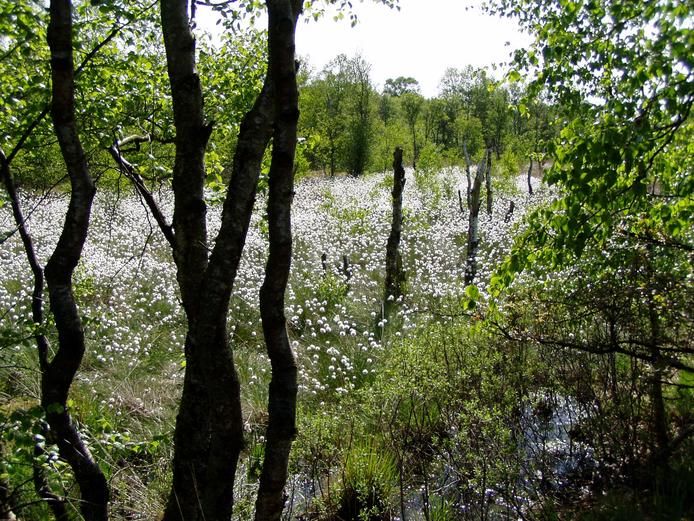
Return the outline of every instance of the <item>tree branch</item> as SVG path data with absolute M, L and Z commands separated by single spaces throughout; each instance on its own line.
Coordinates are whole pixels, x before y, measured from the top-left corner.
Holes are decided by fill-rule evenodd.
M 506 339 L 516 342 L 524 342 L 531 341 L 544 346 L 564 348 L 598 355 L 611 354 L 622 354 L 647 363 L 653 365 L 660 362 L 665 363 L 668 367 L 688 372 L 694 372 L 694 366 L 688 365 L 676 358 L 662 355 L 656 358 L 650 355 L 639 353 L 635 351 L 622 348 L 617 344 L 610 343 L 606 345 L 572 342 L 562 339 L 553 339 L 527 333 L 522 336 L 514 336 L 514 334 L 497 322 L 492 322 L 492 325 L 497 328 Z
M 27 227 L 10 170 L 10 164 L 0 148 L 0 176 L 10 199 L 14 219 L 21 238 L 26 255 L 31 268 L 34 280 L 34 285 L 32 293 L 32 319 L 35 325 L 39 326 L 43 324 L 43 308 L 44 276 L 43 269 L 37 257 L 32 238 Z M 38 352 L 40 365 L 43 370 L 47 369 L 49 344 L 45 335 L 39 333 L 35 336 Z
M 145 185 L 144 181 L 133 165 L 124 158 L 121 153 L 121 146 L 130 143 L 139 143 L 153 141 L 149 135 L 143 136 L 132 135 L 116 142 L 107 150 L 119 166 L 121 171 L 133 184 L 138 192 L 143 198 L 164 236 L 172 248 L 176 250 L 176 237 L 172 226 L 167 221 L 152 194 Z

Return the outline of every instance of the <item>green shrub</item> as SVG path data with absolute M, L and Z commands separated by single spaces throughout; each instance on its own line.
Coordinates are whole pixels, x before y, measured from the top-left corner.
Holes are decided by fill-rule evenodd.
M 432 175 L 442 169 L 445 165 L 445 159 L 441 148 L 431 143 L 427 143 L 420 151 L 416 171 L 423 175 L 422 179 Z M 418 179 L 415 173 L 415 179 Z M 419 187 L 419 181 L 417 181 L 418 185 Z

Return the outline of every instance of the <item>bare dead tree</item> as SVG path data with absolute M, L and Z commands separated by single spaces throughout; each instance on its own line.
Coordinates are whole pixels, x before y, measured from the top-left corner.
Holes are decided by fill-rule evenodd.
M 504 218 L 504 222 L 507 223 L 509 222 L 512 216 L 515 209 L 515 201 L 511 200 L 506 214 Z
M 477 252 L 479 245 L 479 213 L 481 205 L 481 186 L 486 174 L 486 169 L 490 162 L 489 158 L 491 151 L 487 150 L 486 155 L 478 165 L 476 170 L 475 177 L 470 196 L 468 231 L 467 254 L 465 274 L 465 284 L 469 285 L 473 283 L 477 272 Z
M 468 151 L 466 142 L 463 143 L 463 148 L 465 159 L 465 168 L 467 184 L 466 193 L 466 200 L 468 208 L 470 208 L 471 202 L 471 192 L 472 188 L 471 171 L 472 163 Z
M 485 169 L 485 177 L 486 199 L 486 204 L 487 214 L 491 216 L 493 209 L 493 201 L 492 172 L 492 154 L 488 152 L 487 159 Z
M 404 151 L 400 148 L 396 148 L 394 152 L 393 170 L 394 174 L 394 182 L 392 192 L 392 218 L 391 229 L 386 248 L 386 265 L 384 295 L 384 303 L 385 315 L 388 316 L 392 301 L 397 300 L 402 294 L 402 287 L 403 275 L 402 261 L 399 249 L 402 230 L 402 198 L 405 182 L 405 172 L 402 159 Z

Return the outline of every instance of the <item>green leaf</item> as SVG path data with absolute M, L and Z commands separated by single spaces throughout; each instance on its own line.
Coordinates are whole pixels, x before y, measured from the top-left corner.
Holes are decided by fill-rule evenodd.
M 474 300 L 479 300 L 480 298 L 480 293 L 478 288 L 474 285 L 468 285 L 465 289 L 465 294 L 469 299 Z

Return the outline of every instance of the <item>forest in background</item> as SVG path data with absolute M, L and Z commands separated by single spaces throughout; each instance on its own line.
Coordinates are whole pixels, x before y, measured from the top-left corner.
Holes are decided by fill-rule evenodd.
M 446 70 L 435 98 L 421 96 L 416 78 L 392 78 L 378 91 L 363 57 L 339 55 L 321 71 L 293 54 L 298 17 L 318 15 L 330 3 L 350 15 L 350 2 L 281 0 L 228 2 L 52 1 L 0 2 L 0 156 L 3 186 L 0 213 L 0 519 L 320 519 L 329 520 L 578 519 L 689 519 L 694 509 L 692 291 L 694 179 L 690 112 L 693 99 L 691 2 L 498 1 L 486 6 L 487 12 L 515 18 L 537 38 L 531 47 L 517 52 L 503 80 L 473 67 Z M 226 29 L 218 42 L 192 27 L 195 5 L 216 9 Z M 267 9 L 267 31 L 249 30 L 247 21 Z

